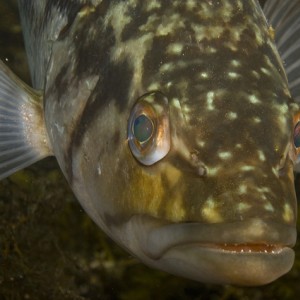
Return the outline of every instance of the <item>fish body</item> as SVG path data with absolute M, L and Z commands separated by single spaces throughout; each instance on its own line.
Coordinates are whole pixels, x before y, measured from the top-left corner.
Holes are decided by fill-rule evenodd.
M 54 155 L 80 203 L 95 222 L 120 245 L 149 265 L 172 273 L 199 281 L 245 285 L 258 285 L 267 283 L 286 273 L 292 266 L 294 258 L 293 246 L 296 239 L 296 198 L 293 183 L 293 169 L 297 156 L 298 93 L 299 57 L 293 55 L 288 67 L 297 72 L 286 72 L 276 46 L 273 33 L 258 2 L 254 0 L 212 1 L 109 1 L 103 0 L 45 1 L 18 0 L 34 90 L 22 83 L 1 62 L 0 71 L 0 172 L 2 178 L 46 156 Z M 288 28 L 280 24 L 280 0 L 266 5 L 280 30 Z M 294 30 L 285 34 L 281 44 L 288 60 L 291 56 L 284 46 Z M 299 13 L 300 9 L 297 1 L 287 1 L 293 10 Z M 294 49 L 298 50 L 300 42 L 296 39 Z

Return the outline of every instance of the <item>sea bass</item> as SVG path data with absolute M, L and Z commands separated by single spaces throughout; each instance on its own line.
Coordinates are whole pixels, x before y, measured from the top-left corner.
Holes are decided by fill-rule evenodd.
M 181 276 L 203 282 L 260 285 L 268 283 L 289 271 L 294 262 L 294 252 L 291 248 L 296 242 L 296 200 L 293 178 L 293 171 L 300 145 L 300 116 L 297 101 L 300 101 L 300 1 L 270 0 L 265 5 L 265 15 L 257 0 L 195 0 L 179 1 L 145 0 L 72 0 L 19 0 L 19 7 L 32 80 L 33 89 L 26 85 L 1 62 L 0 67 L 0 179 L 47 156 L 54 155 L 80 203 L 95 222 L 122 247 L 148 265 Z

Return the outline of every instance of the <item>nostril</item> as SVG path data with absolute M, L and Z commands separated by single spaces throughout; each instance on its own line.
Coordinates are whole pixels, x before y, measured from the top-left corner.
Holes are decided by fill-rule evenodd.
M 202 177 L 206 176 L 207 174 L 207 170 L 204 166 L 200 166 L 195 170 L 197 170 L 197 174 Z

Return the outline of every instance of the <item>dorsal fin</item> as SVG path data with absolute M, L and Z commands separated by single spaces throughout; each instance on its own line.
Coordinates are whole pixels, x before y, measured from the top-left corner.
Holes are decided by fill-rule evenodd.
M 269 23 L 275 29 L 275 40 L 280 54 L 283 60 L 289 83 L 290 90 L 293 97 L 300 104 L 300 0 L 268 0 L 264 7 L 264 12 Z
M 24 39 L 30 70 L 33 88 L 40 90 L 43 90 L 46 76 L 46 72 L 51 54 L 52 46 L 59 36 L 59 34 L 67 25 L 73 21 L 77 14 L 84 5 L 90 3 L 90 0 L 78 0 L 66 1 L 54 0 L 50 1 L 42 0 L 18 0 L 19 9 L 21 20 Z

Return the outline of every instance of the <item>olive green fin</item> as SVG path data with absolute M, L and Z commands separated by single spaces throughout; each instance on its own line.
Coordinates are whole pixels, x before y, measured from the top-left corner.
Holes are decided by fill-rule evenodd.
M 44 122 L 42 102 L 42 96 L 37 92 L 32 89 L 15 76 L 11 70 L 0 60 L 0 180 L 19 170 L 30 165 L 35 162 L 43 158 L 52 154 L 49 144 Z

